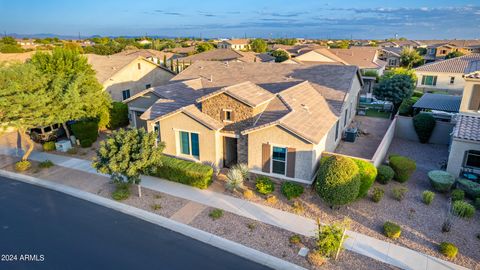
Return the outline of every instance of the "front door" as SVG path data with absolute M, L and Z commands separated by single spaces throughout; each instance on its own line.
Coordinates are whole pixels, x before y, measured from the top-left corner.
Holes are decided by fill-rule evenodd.
M 223 137 L 224 139 L 223 144 L 224 148 L 223 151 L 224 167 L 228 168 L 236 164 L 237 162 L 237 138 Z

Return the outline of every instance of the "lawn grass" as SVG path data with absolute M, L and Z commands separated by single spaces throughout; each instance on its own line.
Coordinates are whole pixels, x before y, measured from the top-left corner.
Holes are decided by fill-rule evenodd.
M 388 112 L 383 112 L 375 110 L 366 110 L 366 116 L 370 117 L 385 118 L 387 119 L 390 118 L 390 113 Z

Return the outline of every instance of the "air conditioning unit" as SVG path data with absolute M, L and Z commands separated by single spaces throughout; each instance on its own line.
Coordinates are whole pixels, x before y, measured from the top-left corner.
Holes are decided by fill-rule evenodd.
M 73 147 L 70 140 L 62 140 L 55 143 L 56 149 L 57 151 L 66 152 Z

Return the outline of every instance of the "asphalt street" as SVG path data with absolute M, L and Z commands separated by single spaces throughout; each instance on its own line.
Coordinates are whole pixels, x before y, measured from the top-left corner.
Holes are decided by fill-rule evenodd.
M 54 270 L 83 269 L 169 269 L 206 269 L 210 270 L 223 269 L 233 270 L 238 269 L 259 270 L 268 268 L 253 262 L 161 227 L 136 218 L 68 195 L 1 177 L 0 178 L 0 269 L 45 269 Z

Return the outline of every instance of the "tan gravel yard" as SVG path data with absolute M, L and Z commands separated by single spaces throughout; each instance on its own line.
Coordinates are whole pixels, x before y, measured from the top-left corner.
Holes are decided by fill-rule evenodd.
M 319 218 L 321 222 L 328 223 L 339 221 L 346 217 L 352 220 L 350 229 L 385 241 L 391 242 L 446 260 L 448 259 L 438 252 L 438 243 L 445 241 L 454 243 L 459 249 L 459 255 L 451 262 L 473 269 L 480 269 L 480 240 L 476 237 L 480 232 L 480 210 L 471 220 L 457 219 L 449 233 L 442 233 L 441 229 L 446 213 L 448 199 L 446 195 L 437 193 L 431 205 L 427 206 L 421 200 L 422 191 L 431 189 L 427 176 L 428 170 L 439 169 L 439 163 L 448 157 L 447 146 L 439 145 L 427 145 L 403 140 L 395 139 L 388 152 L 407 156 L 417 161 L 417 170 L 409 181 L 403 184 L 393 181 L 386 185 L 374 184 L 385 190 L 385 195 L 380 203 L 374 203 L 369 197 L 360 200 L 348 206 L 335 210 L 330 209 L 319 197 L 313 189 L 306 189 L 303 195 L 297 199 L 303 207 L 293 207 L 294 200 L 289 201 L 280 193 L 280 185 L 276 185 L 274 194 L 277 198 L 277 202 L 273 204 L 266 201 L 266 197 L 255 192 L 255 197 L 249 200 L 315 219 Z M 399 240 L 391 240 L 383 235 L 382 228 L 384 222 L 389 220 L 395 222 L 402 227 L 402 234 Z M 391 190 L 398 186 L 406 186 L 409 190 L 404 200 L 400 202 L 393 198 Z M 232 193 L 223 188 L 223 192 L 243 199 L 243 194 L 238 192 Z M 221 190 L 224 182 L 218 180 L 213 188 L 217 191 Z M 245 185 L 255 191 L 254 181 L 249 181 Z

